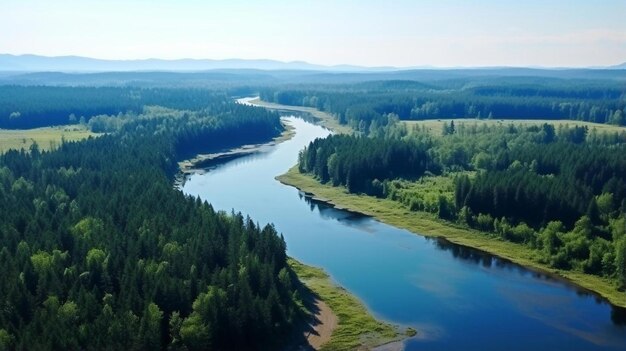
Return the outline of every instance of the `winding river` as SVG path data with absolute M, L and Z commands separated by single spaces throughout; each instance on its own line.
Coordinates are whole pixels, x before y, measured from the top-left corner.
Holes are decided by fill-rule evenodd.
M 404 342 L 405 350 L 626 350 L 626 313 L 566 282 L 534 272 L 485 253 L 439 240 L 426 238 L 379 222 L 368 217 L 337 209 L 310 199 L 296 189 L 279 183 L 274 177 L 285 172 L 296 163 L 298 152 L 314 138 L 327 136 L 329 131 L 298 118 L 288 117 L 286 121 L 295 128 L 295 137 L 257 153 L 220 164 L 206 171 L 188 175 L 181 189 L 186 193 L 207 200 L 217 209 L 230 212 L 233 208 L 261 223 L 272 223 L 285 237 L 289 255 L 305 263 L 324 268 L 336 282 L 360 298 L 375 316 L 391 323 L 415 327 L 419 335 Z

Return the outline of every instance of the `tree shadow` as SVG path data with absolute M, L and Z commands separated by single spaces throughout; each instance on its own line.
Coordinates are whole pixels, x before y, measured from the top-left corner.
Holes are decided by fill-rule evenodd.
M 322 323 L 317 316 L 320 312 L 320 308 L 317 306 L 316 302 L 321 300 L 320 296 L 313 291 L 304 284 L 300 282 L 298 288 L 298 292 L 302 298 L 303 308 L 300 317 L 300 321 L 295 324 L 291 339 L 284 351 L 306 351 L 315 350 L 309 343 L 307 338 L 311 335 L 320 335 L 314 328 Z

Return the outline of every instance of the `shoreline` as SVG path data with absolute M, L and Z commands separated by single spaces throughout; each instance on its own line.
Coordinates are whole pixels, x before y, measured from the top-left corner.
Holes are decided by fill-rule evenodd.
M 183 160 L 178 162 L 178 171 L 174 178 L 174 186 L 177 188 L 184 184 L 186 176 L 192 174 L 202 172 L 212 165 L 224 162 L 245 156 L 261 152 L 284 141 L 291 139 L 295 134 L 295 129 L 281 117 L 281 122 L 285 129 L 281 134 L 264 143 L 254 144 L 248 144 L 214 153 L 202 154 L 198 154 L 192 158 Z
M 413 336 L 416 332 L 411 328 L 404 331 L 399 327 L 376 319 L 358 298 L 342 287 L 334 283 L 331 279 L 322 269 L 300 263 L 293 258 L 289 258 L 289 264 L 308 293 L 307 301 L 308 305 L 309 318 L 303 321 L 305 326 L 302 337 L 306 343 L 299 345 L 298 350 L 303 347 L 316 350 L 355 349 L 371 349 L 394 343 L 399 344 L 408 337 Z M 261 152 L 268 148 L 290 139 L 295 135 L 295 129 L 282 119 L 285 131 L 270 141 L 265 143 L 244 145 L 239 147 L 215 153 L 205 154 L 199 154 L 192 158 L 178 162 L 179 170 L 174 179 L 174 187 L 178 189 L 183 185 L 187 175 L 205 171 L 212 164 L 224 162 L 240 157 Z M 344 329 L 355 329 L 359 327 L 364 328 L 371 327 L 371 330 L 361 329 L 357 332 L 346 333 Z M 368 335 L 364 340 L 361 335 Z
M 321 111 L 311 107 L 293 106 L 276 104 L 264 101 L 258 97 L 246 102 L 253 106 L 261 107 L 279 112 L 296 112 L 308 114 L 319 120 L 317 124 L 330 130 L 335 133 L 342 134 L 352 134 L 353 132 L 351 128 L 345 125 L 339 124 L 333 116 L 326 112 Z
M 298 189 L 314 199 L 331 205 L 337 208 L 362 214 L 373 218 L 379 221 L 398 228 L 405 229 L 416 235 L 442 238 L 452 243 L 479 250 L 509 261 L 531 270 L 562 280 L 571 284 L 582 291 L 601 297 L 613 306 L 620 308 L 626 308 L 626 293 L 618 291 L 610 281 L 601 277 L 573 271 L 558 270 L 536 261 L 536 253 L 529 249 L 514 243 L 507 242 L 476 231 L 437 220 L 433 217 L 421 212 L 412 212 L 395 201 L 348 193 L 344 189 L 322 184 L 311 176 L 300 174 L 295 165 L 286 173 L 275 178 L 280 182 Z M 411 214 L 410 218 L 405 215 Z
M 309 341 L 309 346 L 316 350 L 369 350 L 393 344 L 401 345 L 406 338 L 416 335 L 415 330 L 395 325 L 376 319 L 359 299 L 348 291 L 334 282 L 323 269 L 304 264 L 290 257 L 288 263 L 303 285 L 299 289 L 305 300 L 305 307 L 310 314 L 311 320 L 304 331 L 304 337 Z M 324 310 L 323 305 L 327 305 L 328 311 Z M 323 304 L 318 308 L 319 301 Z
M 286 173 L 275 178 L 283 184 L 297 188 L 315 200 L 327 203 L 338 209 L 350 211 L 369 216 L 384 223 L 407 230 L 417 235 L 442 238 L 452 243 L 483 251 L 514 263 L 526 268 L 566 281 L 578 288 L 603 299 L 613 306 L 620 308 L 626 308 L 626 292 L 620 292 L 611 281 L 601 277 L 573 271 L 564 271 L 550 267 L 537 261 L 536 253 L 529 249 L 513 243 L 500 240 L 475 230 L 462 227 L 436 219 L 423 212 L 412 212 L 393 200 L 373 198 L 361 195 L 349 194 L 342 188 L 331 187 L 320 183 L 312 177 L 299 174 L 296 164 Z M 256 106 L 279 110 L 291 110 L 312 113 L 316 112 L 321 120 L 333 119 L 333 123 L 325 126 L 337 133 L 351 133 L 344 130 L 350 128 L 338 124 L 331 115 L 313 108 L 283 105 L 261 101 L 259 98 L 249 101 Z M 411 223 L 407 223 L 402 215 L 412 213 Z M 372 211 L 372 202 L 379 205 Z M 380 202 L 384 202 L 387 206 L 381 208 Z M 337 125 L 343 129 L 334 129 Z
M 308 343 L 313 349 L 318 350 L 331 339 L 332 335 L 338 324 L 338 318 L 329 306 L 321 298 L 314 298 L 312 302 L 317 312 L 312 316 L 312 320 L 309 324 L 310 328 L 308 331 L 305 331 L 305 337 Z

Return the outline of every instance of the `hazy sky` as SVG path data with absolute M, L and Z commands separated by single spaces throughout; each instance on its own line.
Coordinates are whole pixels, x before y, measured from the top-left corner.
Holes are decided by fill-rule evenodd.
M 340 64 L 412 66 L 425 65 L 441 66 L 530 65 L 553 66 L 578 66 L 611 65 L 626 61 L 626 0 L 443 0 L 329 1 L 267 0 L 263 1 L 161 0 L 0 0 L 0 53 L 56 55 L 77 55 L 111 59 L 152 58 L 267 58 L 285 61 L 300 60 L 321 64 Z

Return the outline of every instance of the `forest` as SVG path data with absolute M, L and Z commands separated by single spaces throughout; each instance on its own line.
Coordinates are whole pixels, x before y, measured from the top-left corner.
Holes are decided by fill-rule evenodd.
M 86 75 L 95 80 L 123 79 L 113 86 L 0 85 L 0 128 L 18 129 L 76 124 L 102 135 L 79 142 L 64 141 L 55 150 L 43 151 L 35 144 L 28 150 L 11 150 L 0 155 L 0 266 L 0 297 L 0 349 L 271 349 L 283 346 L 304 316 L 300 282 L 287 263 L 285 241 L 270 224 L 263 226 L 237 213 L 216 212 L 209 203 L 185 196 L 171 185 L 179 161 L 196 154 L 267 141 L 283 131 L 278 113 L 234 103 L 231 96 L 259 91 L 264 101 L 323 109 L 355 133 L 315 140 L 299 154 L 299 170 L 333 186 L 343 186 L 350 192 L 395 200 L 411 211 L 429 212 L 443 222 L 531 248 L 543 263 L 559 269 L 577 271 L 604 277 L 625 290 L 626 284 L 626 132 L 604 132 L 578 125 L 482 124 L 447 120 L 453 118 L 568 119 L 625 125 L 625 89 L 621 82 L 600 78 L 582 85 L 574 78 L 535 77 L 477 78 L 446 76 L 421 81 L 396 79 L 395 74 L 386 72 L 387 80 L 361 81 L 383 75 L 315 74 L 263 76 L 272 84 L 249 85 L 256 72 L 240 76 L 246 83 L 221 82 L 217 90 L 196 82 L 191 75 L 149 74 L 157 83 L 133 84 L 116 74 Z M 409 120 L 443 119 L 443 129 L 435 133 Z M 161 76 L 188 78 L 171 88 Z M 129 74 L 133 80 L 145 74 Z M 78 79 L 70 75 L 54 79 Z
M 158 106 L 180 110 L 200 111 L 217 102 L 210 96 L 216 93 L 206 88 L 178 88 L 174 89 L 162 88 L 114 87 L 71 87 L 49 86 L 19 86 L 5 85 L 0 87 L 0 128 L 13 129 L 26 129 L 47 126 L 86 123 L 95 115 L 115 115 L 129 113 L 141 113 L 145 106 Z
M 90 126 L 108 131 L 105 135 L 79 142 L 65 142 L 53 151 L 40 151 L 36 144 L 29 150 L 12 150 L 0 155 L 0 263 L 3 273 L 0 278 L 0 349 L 189 349 L 267 349 L 283 345 L 302 315 L 297 278 L 288 266 L 284 240 L 271 225 L 262 226 L 240 214 L 217 212 L 208 203 L 186 196 L 172 187 L 172 178 L 181 155 L 190 153 L 189 146 L 201 139 L 208 141 L 201 145 L 207 151 L 273 138 L 283 130 L 278 115 L 261 109 L 236 104 L 220 93 L 199 94 L 191 97 L 206 100 L 196 112 L 172 110 L 171 106 L 192 108 L 178 99 L 187 94 L 169 96 L 163 91 L 165 108 L 148 108 L 130 100 L 112 101 L 111 105 L 87 105 L 92 89 L 86 89 L 74 100 L 49 102 L 51 111 L 81 113 L 79 108 L 89 108 L 100 117 Z M 46 106 L 34 103 L 22 118 L 39 124 L 35 113 Z M 117 108 L 137 107 L 117 117 Z M 42 88 L 33 88 L 25 96 L 37 93 Z M 115 96 L 122 91 L 106 90 Z
M 182 110 L 199 111 L 206 107 L 210 100 L 208 96 L 218 90 L 229 96 L 248 96 L 259 93 L 262 100 L 281 104 L 314 107 L 337 116 L 338 120 L 362 132 L 367 131 L 372 123 L 376 126 L 385 123 L 385 115 L 392 114 L 403 120 L 415 120 L 447 118 L 518 119 L 567 119 L 626 125 L 626 89 L 624 83 L 626 75 L 622 70 L 544 70 L 522 69 L 476 69 L 472 70 L 419 70 L 388 72 L 335 73 L 316 71 L 221 70 L 191 73 L 171 72 L 112 72 L 72 74 L 56 72 L 47 72 L 0 75 L 0 128 L 30 128 L 87 122 L 94 116 L 102 114 L 111 115 L 141 112 L 144 106 L 158 106 Z
M 367 133 L 373 123 L 374 128 L 387 123 L 387 115 L 392 114 L 403 120 L 446 119 L 455 118 L 502 119 L 567 119 L 619 125 L 626 125 L 626 88 L 623 82 L 610 80 L 584 81 L 534 77 L 518 77 L 514 78 L 484 78 L 472 80 L 461 79 L 420 82 L 409 80 L 392 80 L 365 82 L 356 84 L 306 84 L 264 88 L 260 94 L 262 100 L 281 104 L 312 107 L 333 114 L 340 123 L 349 125 L 358 132 Z
M 315 139 L 299 156 L 299 172 L 312 174 L 321 182 L 344 187 L 350 192 L 388 198 L 404 204 L 411 210 L 431 212 L 442 220 L 478 230 L 482 233 L 527 246 L 535 251 L 542 262 L 559 269 L 573 270 L 605 277 L 612 280 L 622 289 L 626 288 L 626 157 L 626 133 L 599 133 L 586 127 L 542 125 L 491 125 L 472 123 L 444 123 L 441 133 L 433 133 L 418 125 L 410 129 L 396 118 L 366 135 L 335 135 L 325 139 Z

